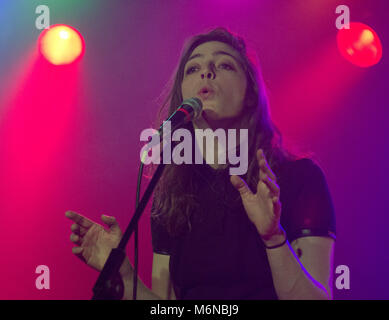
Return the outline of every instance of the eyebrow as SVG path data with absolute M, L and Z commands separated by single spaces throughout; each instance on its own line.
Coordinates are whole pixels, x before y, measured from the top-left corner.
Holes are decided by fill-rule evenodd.
M 239 60 L 233 55 L 225 51 L 220 50 L 212 53 L 213 56 L 222 55 L 226 55 L 232 57 L 235 61 L 239 62 Z M 199 53 L 190 57 L 187 61 L 187 63 L 191 60 L 200 57 L 204 57 L 204 55 Z

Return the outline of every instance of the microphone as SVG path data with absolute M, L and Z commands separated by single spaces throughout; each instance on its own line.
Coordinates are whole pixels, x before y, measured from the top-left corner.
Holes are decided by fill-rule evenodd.
M 159 129 L 149 136 L 147 144 L 142 148 L 140 155 L 141 162 L 147 164 L 151 161 L 157 161 L 157 158 L 153 159 L 146 160 L 149 150 L 159 145 L 159 151 L 153 156 L 158 157 L 161 151 L 162 150 L 172 145 L 171 134 L 174 130 L 179 128 L 186 123 L 194 120 L 200 117 L 202 110 L 203 106 L 201 100 L 197 98 L 191 98 L 183 101 L 181 105 L 177 109 L 167 120 L 163 122 Z M 142 133 L 141 136 L 141 141 L 146 141 L 142 139 Z M 153 163 L 159 163 L 158 161 Z M 166 153 L 164 153 L 165 158 Z
M 203 108 L 201 100 L 197 98 L 190 98 L 183 101 L 182 103 L 172 115 L 162 124 L 158 130 L 158 135 L 161 135 L 164 127 L 169 120 L 170 122 L 172 132 L 173 131 L 181 126 L 186 123 L 196 119 L 201 115 L 202 108 Z

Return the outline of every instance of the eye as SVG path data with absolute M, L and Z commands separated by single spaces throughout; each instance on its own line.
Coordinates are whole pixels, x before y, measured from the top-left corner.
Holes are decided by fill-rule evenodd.
M 228 63 L 224 62 L 224 63 L 219 64 L 219 68 L 222 69 L 226 70 L 231 71 L 235 70 L 234 66 L 230 63 Z M 195 65 L 190 67 L 185 71 L 185 75 L 188 75 L 193 73 L 199 70 L 199 66 Z
M 235 70 L 235 69 L 231 64 L 227 63 L 222 63 L 218 66 L 221 67 L 222 69 L 231 70 Z
M 191 66 L 193 67 L 189 67 L 186 71 L 185 74 L 187 74 L 187 75 L 192 73 L 196 71 L 198 68 L 197 66 Z

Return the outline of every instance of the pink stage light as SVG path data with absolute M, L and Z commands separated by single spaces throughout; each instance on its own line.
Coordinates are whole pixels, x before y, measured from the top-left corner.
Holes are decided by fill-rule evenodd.
M 337 44 L 340 52 L 344 58 L 355 65 L 362 67 L 369 67 L 378 63 L 382 56 L 382 47 L 381 42 L 376 32 L 370 27 L 362 23 L 356 22 L 352 22 L 350 25 L 350 29 L 340 29 L 337 36 Z

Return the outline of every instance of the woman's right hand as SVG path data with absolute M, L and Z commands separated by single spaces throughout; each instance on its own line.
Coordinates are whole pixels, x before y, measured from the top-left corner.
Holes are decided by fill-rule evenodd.
M 69 239 L 78 246 L 72 247 L 72 252 L 88 265 L 97 270 L 98 272 L 102 270 L 106 261 L 107 260 L 112 248 L 116 248 L 121 240 L 122 234 L 121 230 L 115 218 L 110 216 L 102 215 L 101 220 L 109 227 L 106 229 L 101 225 L 79 214 L 72 211 L 66 211 L 66 217 L 75 222 L 71 227 L 72 233 Z

